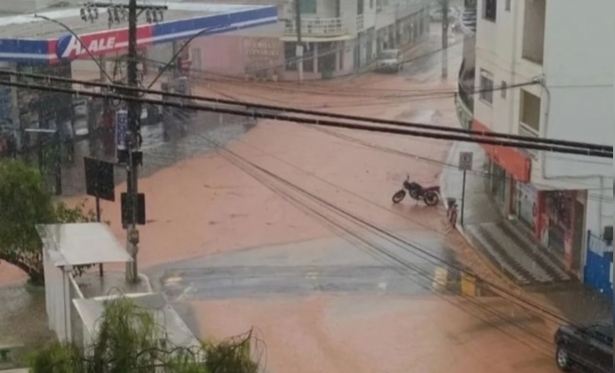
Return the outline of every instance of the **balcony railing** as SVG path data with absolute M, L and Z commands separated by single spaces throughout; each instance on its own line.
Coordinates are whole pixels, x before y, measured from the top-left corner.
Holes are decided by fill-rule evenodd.
M 539 132 L 534 129 L 530 126 L 521 122 L 520 121 L 519 126 L 518 134 L 521 136 L 538 138 L 539 136 Z M 536 158 L 538 157 L 539 151 L 531 149 L 524 149 L 524 151 L 525 151 L 533 157 Z
M 476 7 L 467 7 L 460 13 L 459 22 L 462 31 L 465 35 L 470 36 L 474 36 L 476 32 L 477 22 L 477 11 Z
M 472 92 L 466 88 L 462 82 L 460 81 L 458 84 L 458 93 L 459 97 L 461 100 L 469 110 L 471 112 L 473 112 L 474 104 L 474 97 Z
M 303 18 L 301 21 L 301 32 L 302 36 L 326 37 L 341 36 L 348 33 L 348 26 L 344 23 L 342 18 Z M 296 35 L 297 33 L 296 22 L 293 20 L 286 20 L 284 32 L 288 35 Z

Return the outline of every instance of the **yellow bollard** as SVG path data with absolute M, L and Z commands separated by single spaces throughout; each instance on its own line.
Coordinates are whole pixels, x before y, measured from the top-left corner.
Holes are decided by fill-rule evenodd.
M 476 278 L 466 273 L 462 273 L 461 276 L 461 290 L 463 295 L 468 296 L 476 296 L 476 289 L 477 291 L 476 284 Z

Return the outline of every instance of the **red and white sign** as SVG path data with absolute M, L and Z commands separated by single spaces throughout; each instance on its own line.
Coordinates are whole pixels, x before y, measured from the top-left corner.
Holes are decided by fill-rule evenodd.
M 81 58 L 88 58 L 92 56 L 98 56 L 110 53 L 120 53 L 126 51 L 128 47 L 128 29 L 121 29 L 119 30 L 112 30 L 86 34 L 80 35 L 79 38 L 69 33 L 60 37 L 55 44 L 55 53 L 58 58 L 64 60 L 71 60 Z M 145 25 L 137 28 L 137 45 L 140 47 L 151 45 L 152 29 L 152 25 Z

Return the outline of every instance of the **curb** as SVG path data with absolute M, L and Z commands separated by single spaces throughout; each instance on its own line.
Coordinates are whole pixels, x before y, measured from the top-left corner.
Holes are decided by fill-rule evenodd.
M 479 259 L 497 278 L 501 280 L 512 289 L 526 295 L 520 299 L 523 302 L 531 302 L 529 307 L 535 308 L 537 312 L 541 313 L 544 321 L 549 323 L 553 323 L 552 316 L 545 315 L 543 311 L 533 305 L 537 303 L 540 305 L 545 306 L 548 311 L 562 319 L 566 319 L 565 315 L 560 311 L 552 307 L 537 301 L 523 288 L 510 279 L 478 249 L 474 243 L 472 238 L 465 232 L 464 227 L 456 222 L 455 228 L 478 257 Z M 441 187 L 446 185 L 446 176 L 449 171 L 445 167 L 440 176 L 441 193 L 444 206 L 448 211 L 448 202 L 446 192 L 446 188 Z M 454 159 L 460 142 L 454 142 L 450 150 L 446 160 L 446 164 L 454 164 Z M 495 294 L 510 301 L 514 304 L 517 302 L 509 295 L 497 289 L 489 289 Z
M 466 242 L 472 249 L 473 252 L 478 256 L 482 263 L 486 265 L 488 269 L 500 279 L 504 281 L 507 285 L 515 289 L 525 292 L 523 288 L 510 279 L 501 271 L 478 249 L 476 247 L 472 239 L 465 231 L 464 227 L 457 222 L 456 223 L 455 228 L 460 234 Z M 446 160 L 446 164 L 454 164 L 454 159 L 460 142 L 454 142 L 450 150 Z M 446 186 L 446 176 L 449 170 L 445 168 L 441 173 L 439 182 L 441 186 Z M 446 188 L 441 187 L 441 194 L 443 198 L 443 203 L 447 211 L 448 209 L 448 197 L 446 194 Z

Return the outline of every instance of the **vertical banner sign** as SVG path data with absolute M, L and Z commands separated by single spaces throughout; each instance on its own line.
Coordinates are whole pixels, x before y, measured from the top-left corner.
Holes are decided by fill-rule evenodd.
M 128 114 L 126 110 L 118 110 L 116 113 L 115 127 L 116 149 L 120 151 L 126 150 L 126 139 L 128 127 Z

